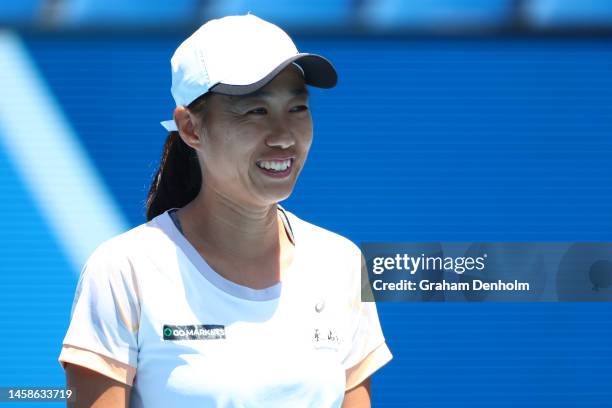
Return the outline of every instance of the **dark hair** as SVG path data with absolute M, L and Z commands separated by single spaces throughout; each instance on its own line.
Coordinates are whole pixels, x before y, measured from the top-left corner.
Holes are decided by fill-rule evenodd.
M 177 131 L 170 131 L 164 145 L 158 169 L 152 180 L 146 202 L 146 220 L 150 220 L 170 209 L 183 207 L 195 198 L 200 190 L 202 181 L 201 170 L 195 150 L 184 142 Z M 193 101 L 187 108 L 193 113 L 203 116 L 205 102 L 208 93 Z

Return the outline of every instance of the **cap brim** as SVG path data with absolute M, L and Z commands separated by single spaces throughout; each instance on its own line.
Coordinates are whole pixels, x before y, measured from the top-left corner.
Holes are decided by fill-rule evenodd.
M 297 64 L 304 72 L 306 84 L 321 88 L 331 88 L 335 86 L 337 82 L 337 72 L 329 60 L 317 54 L 299 53 L 286 60 L 278 66 L 262 79 L 254 83 L 246 85 L 233 85 L 220 83 L 210 88 L 210 92 L 228 95 L 245 95 L 257 91 L 268 83 L 273 79 L 284 69 L 289 65 L 293 63 Z

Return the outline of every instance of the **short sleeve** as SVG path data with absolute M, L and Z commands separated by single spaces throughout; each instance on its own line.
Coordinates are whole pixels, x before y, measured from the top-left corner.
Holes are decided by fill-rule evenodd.
M 376 305 L 374 301 L 368 302 L 362 301 L 362 291 L 368 289 L 367 273 L 363 273 L 364 265 L 360 250 L 355 246 L 358 253 L 357 260 L 352 256 L 353 271 L 351 272 L 353 280 L 351 284 L 352 324 L 352 341 L 350 349 L 343 362 L 346 373 L 346 390 L 353 388 L 359 384 L 392 359 L 392 355 L 386 343 L 378 316 Z
M 131 386 L 136 372 L 138 352 L 138 334 L 140 318 L 140 306 L 137 281 L 130 260 L 124 255 L 120 255 L 105 243 L 98 247 L 89 258 L 82 269 L 76 289 L 71 311 L 71 319 L 58 360 L 64 369 L 67 362 L 88 368 Z

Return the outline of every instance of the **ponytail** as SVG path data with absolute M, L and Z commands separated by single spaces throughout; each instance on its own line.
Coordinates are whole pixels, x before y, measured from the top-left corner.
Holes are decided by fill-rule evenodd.
M 171 131 L 168 136 L 165 143 L 159 167 L 152 181 L 146 202 L 146 217 L 148 221 L 170 209 L 183 207 L 195 198 L 199 192 L 201 185 L 201 171 L 196 152 L 182 140 L 177 131 Z

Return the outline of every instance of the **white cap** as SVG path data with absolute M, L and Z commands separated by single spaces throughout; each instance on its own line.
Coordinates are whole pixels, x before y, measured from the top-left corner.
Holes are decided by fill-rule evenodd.
M 337 83 L 337 74 L 332 64 L 325 58 L 316 54 L 300 53 L 291 39 L 282 29 L 251 14 L 239 16 L 229 16 L 209 21 L 202 26 L 179 46 L 171 59 L 172 77 L 171 92 L 177 106 L 186 106 L 205 93 L 210 92 L 232 95 L 245 95 L 253 92 L 264 86 L 292 62 L 303 71 L 306 84 L 323 88 L 332 88 Z M 169 131 L 177 130 L 174 120 L 160 122 Z

